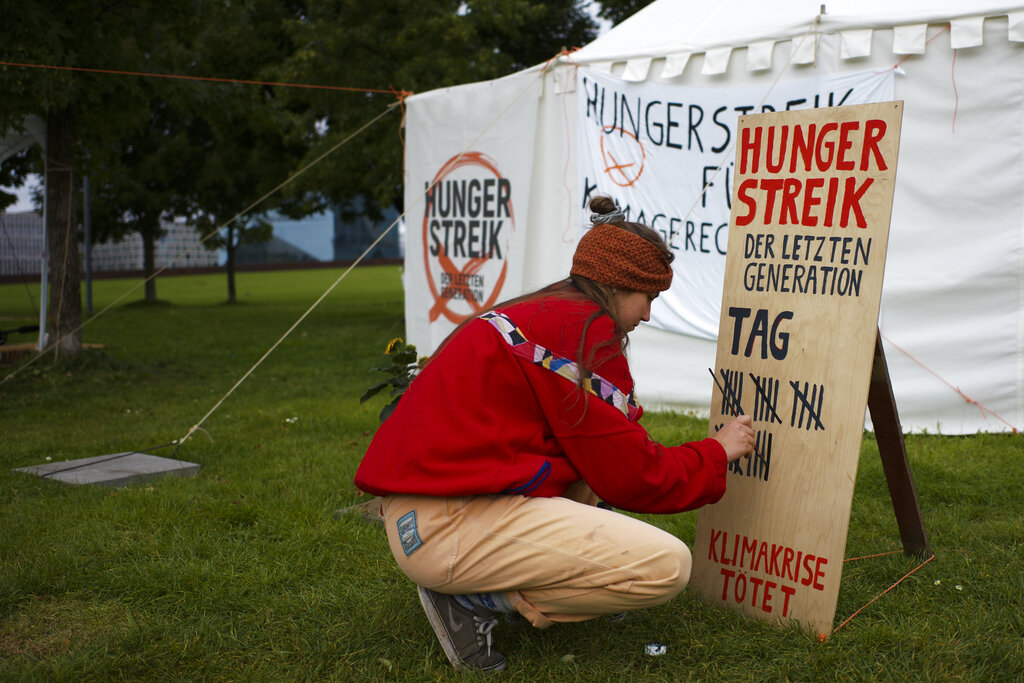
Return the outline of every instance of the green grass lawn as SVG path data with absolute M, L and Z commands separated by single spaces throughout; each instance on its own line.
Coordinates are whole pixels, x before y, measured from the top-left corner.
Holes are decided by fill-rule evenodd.
M 400 276 L 395 267 L 357 268 L 175 454 L 203 466 L 198 478 L 160 480 L 120 489 L 70 486 L 11 471 L 17 467 L 159 446 L 183 437 L 334 280 L 341 271 L 319 270 L 238 275 L 239 304 L 225 305 L 224 275 L 167 277 L 157 282 L 161 303 L 145 307 L 136 293 L 84 329 L 83 341 L 105 345 L 75 361 L 46 357 L 0 386 L 0 680 L 446 680 L 455 678 L 422 613 L 412 584 L 396 569 L 381 528 L 336 510 L 366 499 L 352 485 L 352 476 L 375 428 L 383 396 L 362 406 L 358 396 L 374 381 L 385 344 L 404 330 Z M 599 620 L 541 631 L 504 625 L 495 630 L 496 645 L 509 659 L 508 680 L 630 681 L 635 680 L 1022 680 L 1024 673 L 1024 442 L 1018 435 L 912 436 L 907 446 L 935 559 L 860 613 L 825 643 L 802 631 L 755 622 L 700 602 L 689 591 L 664 607 L 630 614 L 622 623 Z M 865 436 L 846 552 L 852 557 L 898 549 L 899 537 L 873 437 Z M 837 625 L 921 562 L 897 553 L 846 564 L 837 612 Z M 38 286 L 0 285 L 0 328 L 34 322 Z M 643 419 L 655 438 L 669 442 L 702 438 L 707 422 L 678 414 L 650 413 Z M 696 514 L 644 518 L 692 543 Z M 95 305 L 100 309 L 135 284 L 121 279 L 95 282 Z M 643 653 L 645 642 L 664 643 L 668 654 L 654 658 Z M 171 456 L 174 446 L 149 452 Z

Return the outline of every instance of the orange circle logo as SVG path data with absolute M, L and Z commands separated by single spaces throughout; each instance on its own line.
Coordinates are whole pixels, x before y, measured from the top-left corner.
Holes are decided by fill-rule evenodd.
M 621 187 L 630 187 L 641 177 L 644 169 L 646 156 L 644 148 L 635 135 L 620 128 L 611 126 L 603 128 L 600 138 L 600 149 L 605 173 L 613 183 Z M 620 131 L 623 143 L 617 150 L 609 149 L 605 142 L 608 134 Z M 627 138 L 632 141 L 632 145 L 628 142 Z

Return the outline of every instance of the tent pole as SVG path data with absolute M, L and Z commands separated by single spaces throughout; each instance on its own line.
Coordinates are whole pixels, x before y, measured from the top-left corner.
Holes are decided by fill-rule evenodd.
M 83 183 L 84 243 L 84 267 L 86 279 L 86 313 L 90 315 L 93 311 L 92 292 L 92 276 L 91 253 L 92 242 L 91 223 L 90 196 L 90 185 L 88 176 L 83 176 Z
M 42 351 L 46 348 L 47 333 L 46 329 L 48 294 L 48 269 L 49 253 L 47 224 L 48 210 L 48 193 L 44 189 L 43 198 L 43 246 L 41 258 L 41 278 L 39 324 L 38 350 Z M 46 148 L 44 144 L 44 183 L 47 176 L 48 164 L 46 157 Z

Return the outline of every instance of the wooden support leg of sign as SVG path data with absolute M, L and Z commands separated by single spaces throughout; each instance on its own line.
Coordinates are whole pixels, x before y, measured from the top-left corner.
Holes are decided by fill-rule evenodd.
M 880 332 L 876 340 L 873 366 L 868 397 L 868 407 L 875 432 L 879 451 L 905 553 L 925 557 L 931 555 L 919 503 L 911 472 L 881 339 Z

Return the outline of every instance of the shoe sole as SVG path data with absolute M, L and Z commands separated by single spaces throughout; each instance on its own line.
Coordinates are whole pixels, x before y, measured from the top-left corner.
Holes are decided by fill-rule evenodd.
M 489 669 L 481 669 L 467 666 L 459 656 L 444 625 L 443 618 L 437 610 L 436 606 L 427 593 L 425 587 L 417 586 L 418 595 L 429 622 L 447 658 L 456 671 L 501 671 L 505 669 L 505 663 Z

